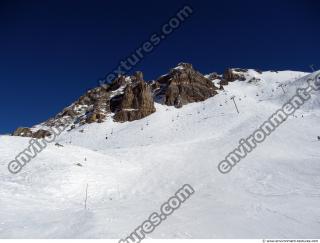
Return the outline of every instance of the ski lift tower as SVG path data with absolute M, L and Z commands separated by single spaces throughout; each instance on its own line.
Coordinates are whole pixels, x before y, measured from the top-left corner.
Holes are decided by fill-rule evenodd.
M 232 95 L 230 99 L 234 101 L 233 102 L 237 111 L 238 115 L 239 113 L 239 112 L 238 108 L 234 99 L 235 99 L 235 98 L 234 94 L 233 97 Z
M 281 87 L 282 90 L 285 95 L 285 91 L 283 87 L 283 84 L 280 84 L 279 87 Z

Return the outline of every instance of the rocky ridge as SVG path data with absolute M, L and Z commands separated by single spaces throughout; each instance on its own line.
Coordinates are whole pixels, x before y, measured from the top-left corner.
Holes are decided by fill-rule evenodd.
M 203 101 L 218 94 L 218 90 L 229 83 L 237 80 L 242 81 L 246 80 L 245 73 L 247 69 L 226 69 L 223 75 L 212 73 L 208 75 L 204 75 L 194 69 L 192 65 L 187 63 L 179 63 L 176 67 L 172 69 L 166 74 L 153 81 L 144 81 L 142 72 L 137 72 L 131 76 L 119 76 L 110 84 L 106 84 L 89 90 L 76 101 L 64 109 L 54 117 L 42 123 L 31 128 L 21 127 L 17 128 L 12 134 L 14 136 L 20 136 L 38 138 L 42 138 L 46 136 L 50 136 L 49 128 L 56 127 L 61 125 L 61 120 L 67 121 L 60 118 L 67 118 L 69 124 L 62 124 L 69 126 L 68 131 L 85 124 L 105 122 L 106 118 L 111 116 L 116 122 L 126 122 L 141 119 L 155 112 L 156 110 L 154 104 L 156 102 L 178 108 L 190 103 Z

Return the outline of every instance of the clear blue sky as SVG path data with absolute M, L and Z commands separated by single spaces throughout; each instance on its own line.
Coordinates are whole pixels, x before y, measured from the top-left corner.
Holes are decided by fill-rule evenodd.
M 9 133 L 19 126 L 32 126 L 54 115 L 81 95 L 89 88 L 96 86 L 97 80 L 115 68 L 119 61 L 129 55 L 164 24 L 178 9 L 187 4 L 193 7 L 194 13 L 178 30 L 167 38 L 150 54 L 145 57 L 135 69 L 143 71 L 147 80 L 156 78 L 181 61 L 193 63 L 194 67 L 204 73 L 212 71 L 222 72 L 226 67 L 235 67 L 282 70 L 286 69 L 310 71 L 309 66 L 312 62 L 319 70 L 320 38 L 319 30 L 320 22 L 320 5 L 318 0 L 284 1 L 279 0 L 255 1 L 181 1 L 177 0 L 145 1 L 99 1 L 59 0 L 29 1 L 0 0 L 0 48 L 1 120 L 0 133 Z

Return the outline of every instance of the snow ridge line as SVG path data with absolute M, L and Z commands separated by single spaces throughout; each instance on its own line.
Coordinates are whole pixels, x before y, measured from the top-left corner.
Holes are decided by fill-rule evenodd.
M 229 173 L 236 164 L 245 157 L 256 148 L 257 144 L 264 142 L 267 136 L 268 136 L 278 128 L 282 124 L 286 121 L 289 116 L 293 114 L 306 102 L 311 98 L 311 92 L 320 90 L 320 73 L 317 73 L 313 78 L 309 78 L 305 81 L 309 84 L 306 88 L 297 88 L 295 95 L 291 97 L 289 101 L 285 103 L 282 107 L 275 112 L 257 129 L 246 139 L 240 139 L 239 143 L 240 145 L 226 156 L 218 165 L 218 169 L 220 173 L 225 174 Z

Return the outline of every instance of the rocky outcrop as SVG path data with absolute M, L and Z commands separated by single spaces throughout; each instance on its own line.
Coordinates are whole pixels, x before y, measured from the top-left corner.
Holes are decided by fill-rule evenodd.
M 85 123 L 89 123 L 88 124 L 96 122 L 98 123 L 102 123 L 106 117 L 106 115 L 102 113 L 98 112 L 95 111 L 95 112 L 90 113 L 86 118 Z
M 30 128 L 24 127 L 20 127 L 16 129 L 12 134 L 14 136 L 30 137 L 32 136 L 32 132 Z
M 12 135 L 15 136 L 30 137 L 40 139 L 49 136 L 51 136 L 51 133 L 49 131 L 42 129 L 37 130 L 39 131 L 34 132 L 29 128 L 24 127 L 20 127 L 14 131 Z
M 120 122 L 131 121 L 143 118 L 155 112 L 154 101 L 179 108 L 189 103 L 203 101 L 217 94 L 217 89 L 223 89 L 223 85 L 225 85 L 236 80 L 246 80 L 246 69 L 227 69 L 223 75 L 212 73 L 205 76 L 195 70 L 191 64 L 181 62 L 178 66 L 170 70 L 169 73 L 160 77 L 156 81 L 148 82 L 144 81 L 142 72 L 137 72 L 132 76 L 127 76 L 119 75 L 111 84 L 104 84 L 89 90 L 77 100 L 69 106 L 64 109 L 54 117 L 36 127 L 28 128 L 22 127 L 17 129 L 13 134 L 15 136 L 20 136 L 40 138 L 50 136 L 50 132 L 45 129 L 60 126 L 68 127 L 68 131 L 85 124 L 96 123 L 102 123 L 114 112 L 114 120 Z M 39 130 L 41 126 L 44 128 Z
M 93 89 L 89 90 L 76 101 L 68 107 L 54 117 L 45 122 L 44 125 L 51 127 L 60 125 L 61 118 L 69 118 L 69 125 L 71 125 L 71 129 L 84 124 L 96 122 L 100 123 L 104 121 L 108 113 L 110 113 L 109 105 L 110 95 L 111 91 L 107 91 L 110 87 L 108 84 L 103 87 L 97 87 Z
M 49 131 L 42 129 L 41 129 L 37 131 L 32 134 L 32 137 L 35 138 L 39 139 L 44 138 L 52 135 L 51 134 Z
M 180 63 L 177 67 L 173 69 L 166 75 L 160 77 L 157 81 L 160 87 L 159 89 L 155 91 L 155 96 L 157 101 L 165 104 L 170 106 L 174 106 L 178 108 L 184 105 L 189 103 L 203 101 L 217 94 L 217 89 L 211 81 L 200 73 L 193 69 L 191 64 L 184 63 Z
M 114 117 L 113 117 L 115 121 L 121 122 L 137 120 L 145 117 L 155 112 L 154 102 L 150 86 L 143 81 L 142 73 L 139 72 L 135 75 L 132 83 L 127 85 L 125 89 L 123 94 L 116 96 L 110 100 L 110 107 L 111 111 L 115 113 Z
M 126 83 L 125 76 L 121 75 L 117 77 L 110 85 L 107 90 L 109 91 L 113 91 L 118 89 L 122 86 L 126 85 Z
M 212 73 L 211 73 L 205 76 L 207 78 L 211 81 L 216 80 L 221 80 L 222 79 L 220 75 L 218 73 L 214 72 Z
M 228 83 L 228 82 L 232 82 L 236 80 L 243 81 L 247 80 L 244 74 L 244 73 L 248 71 L 247 69 L 234 68 L 232 69 L 229 68 L 224 71 L 223 78 L 220 84 L 225 85 L 229 84 Z

